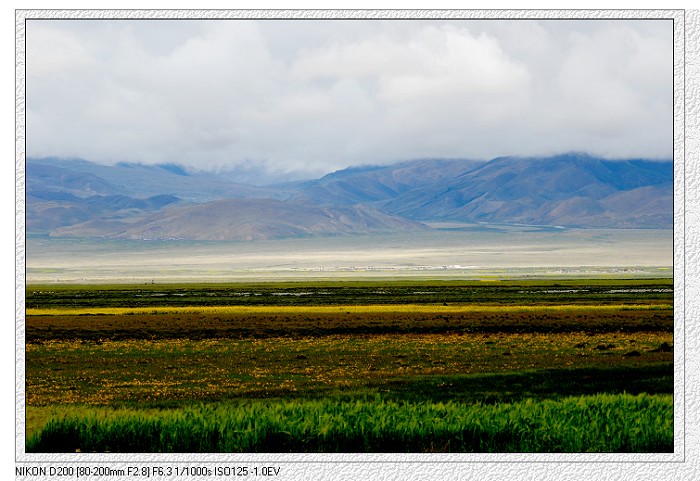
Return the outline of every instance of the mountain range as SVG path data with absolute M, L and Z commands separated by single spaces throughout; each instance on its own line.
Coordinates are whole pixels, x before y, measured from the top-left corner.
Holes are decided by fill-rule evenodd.
M 418 159 L 380 166 L 362 166 L 340 170 L 317 179 L 265 185 L 251 185 L 231 172 L 199 172 L 175 164 L 149 165 L 125 163 L 102 165 L 79 159 L 29 158 L 26 163 L 26 233 L 59 237 L 83 237 L 140 239 L 252 240 L 315 235 L 330 235 L 424 230 L 436 222 L 475 224 L 517 224 L 593 228 L 671 228 L 673 224 L 673 162 L 640 159 L 608 160 L 584 154 L 565 154 L 547 157 L 502 157 L 487 161 L 460 159 Z

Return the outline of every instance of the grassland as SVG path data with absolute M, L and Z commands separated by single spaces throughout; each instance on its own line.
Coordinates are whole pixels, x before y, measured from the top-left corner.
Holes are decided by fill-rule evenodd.
M 673 333 L 672 280 L 600 281 L 423 282 L 90 286 L 31 286 L 27 287 L 26 352 L 27 448 L 31 450 L 134 451 L 562 451 L 672 451 Z M 198 432 L 197 439 L 164 442 L 175 432 Z M 207 432 L 183 425 L 183 417 L 207 424 Z M 280 410 L 292 410 L 305 423 L 287 415 L 279 424 Z M 479 432 L 474 418 L 494 421 Z M 595 422 L 578 411 L 598 413 Z
M 266 403 L 259 401 L 233 406 L 220 403 L 188 407 L 165 412 L 93 409 L 50 422 L 40 436 L 31 439 L 29 450 L 74 451 L 86 446 L 98 451 L 121 452 L 363 452 L 380 450 L 384 452 L 583 452 L 591 451 L 632 452 L 652 449 L 663 451 L 672 443 L 672 404 L 669 396 L 596 395 L 555 401 L 526 401 L 510 404 L 474 404 L 467 406 L 453 402 L 434 404 L 399 403 L 378 398 L 368 401 L 345 402 L 331 399 Z M 631 411 L 640 415 L 631 418 Z

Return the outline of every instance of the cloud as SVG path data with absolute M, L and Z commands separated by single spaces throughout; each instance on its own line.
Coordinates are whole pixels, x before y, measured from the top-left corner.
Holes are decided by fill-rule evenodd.
M 591 149 L 601 154 L 614 157 L 635 156 L 671 156 L 673 120 L 672 113 L 672 74 L 673 70 L 672 57 L 668 52 L 668 43 L 661 38 L 649 38 L 626 26 L 618 27 L 613 26 L 594 35 L 572 33 L 569 37 L 570 46 L 552 83 L 553 95 L 546 111 L 550 113 L 551 122 L 547 128 L 554 129 L 557 124 L 561 132 L 579 138 L 577 150 L 585 150 L 588 142 L 594 142 Z
M 97 161 L 176 162 L 204 169 L 255 163 L 277 171 L 327 172 L 350 165 L 423 157 L 487 158 L 515 154 L 527 155 L 579 150 L 610 156 L 670 157 L 672 153 L 672 42 L 670 21 L 507 21 L 245 20 L 191 21 L 169 20 L 80 20 L 28 20 L 27 25 L 27 153 L 31 156 L 75 156 Z
M 31 78 L 58 75 L 78 69 L 89 62 L 89 54 L 82 45 L 79 37 L 69 31 L 49 26 L 37 30 L 26 45 L 26 51 L 27 57 L 32 59 L 32 63 L 27 63 L 27 76 Z

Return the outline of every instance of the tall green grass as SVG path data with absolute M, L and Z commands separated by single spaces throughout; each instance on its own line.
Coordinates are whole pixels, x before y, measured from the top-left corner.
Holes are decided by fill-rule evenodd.
M 72 410 L 63 417 L 53 419 L 38 433 L 26 441 L 27 452 L 223 452 L 671 452 L 673 448 L 673 397 L 666 395 L 599 395 L 542 401 L 528 400 L 514 404 L 402 403 L 382 399 L 349 401 L 332 400 L 254 401 L 235 404 L 210 404 L 163 411 L 113 410 L 105 408 L 85 408 L 80 411 Z

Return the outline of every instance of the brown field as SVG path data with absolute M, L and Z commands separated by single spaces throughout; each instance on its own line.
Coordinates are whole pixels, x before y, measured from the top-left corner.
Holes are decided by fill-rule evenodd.
M 463 309 L 417 306 L 413 310 L 405 305 L 395 311 L 385 306 L 341 307 L 313 308 L 292 309 L 283 307 L 222 310 L 204 309 L 172 311 L 112 314 L 26 315 L 26 343 L 34 343 L 51 340 L 194 339 L 228 338 L 233 339 L 338 335 L 431 333 L 452 334 L 481 333 L 536 333 L 673 332 L 673 310 L 669 308 L 648 309 L 640 307 L 545 306 L 534 308 L 503 307 L 471 307 Z
M 188 339 L 104 341 L 97 344 L 93 341 L 52 341 L 27 346 L 27 403 L 33 406 L 70 403 L 103 404 L 186 400 L 203 401 L 234 397 L 292 396 L 337 389 L 387 385 L 407 378 L 513 372 L 526 370 L 588 368 L 633 368 L 671 362 L 674 353 L 657 350 L 660 345 L 673 342 L 671 334 L 642 332 L 633 333 L 597 334 L 579 332 L 558 334 L 530 333 L 427 334 L 333 335 L 317 338 L 220 339 L 192 340 Z
M 633 368 L 672 363 L 673 350 L 658 346 L 672 345 L 673 309 L 616 307 L 566 306 L 560 308 L 545 306 L 529 309 L 483 307 L 456 308 L 416 306 L 413 310 L 405 306 L 396 313 L 386 306 L 338 307 L 328 308 L 284 308 L 204 309 L 135 314 L 31 315 L 26 318 L 27 404 L 34 406 L 77 403 L 98 404 L 219 400 L 223 398 L 308 395 L 334 389 L 375 387 L 425 377 L 517 372 L 527 370 L 589 368 Z

